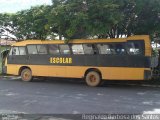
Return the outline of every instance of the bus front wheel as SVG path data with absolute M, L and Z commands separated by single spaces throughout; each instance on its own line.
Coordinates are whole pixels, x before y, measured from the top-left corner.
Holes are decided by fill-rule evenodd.
M 101 77 L 99 73 L 95 71 L 91 71 L 89 72 L 88 72 L 85 78 L 85 80 L 88 86 L 95 87 L 100 85 L 101 83 Z
M 22 81 L 28 82 L 32 81 L 32 73 L 30 69 L 26 68 L 22 70 L 21 73 L 21 77 Z

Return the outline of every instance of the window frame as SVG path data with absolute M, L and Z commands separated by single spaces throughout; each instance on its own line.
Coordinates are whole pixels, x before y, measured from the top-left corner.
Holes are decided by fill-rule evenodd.
M 22 56 L 28 55 L 28 50 L 27 52 L 26 46 L 18 46 L 18 48 L 23 47 L 24 47 L 25 51 L 26 54 L 24 55 L 20 55 L 20 48 L 19 51 L 19 55 Z
M 8 56 L 24 56 L 28 55 L 28 52 L 26 46 L 11 46 L 9 52 Z M 11 50 L 15 47 L 18 47 L 19 54 L 19 55 L 12 55 L 14 54 L 10 55 Z M 24 55 L 20 55 L 20 49 L 19 50 L 20 47 L 24 47 L 25 49 L 26 54 Z
M 61 44 L 47 44 L 48 48 L 47 46 L 48 50 L 48 54 L 51 55 L 61 55 L 60 49 L 59 45 Z M 49 45 L 57 45 L 58 47 L 59 53 L 57 54 L 52 54 L 50 53 L 50 49 Z
M 98 49 L 96 45 L 98 43 L 70 43 L 72 44 L 68 44 L 70 45 L 71 53 L 73 55 L 98 55 L 99 53 Z M 72 45 L 78 45 L 81 44 L 82 45 L 84 54 L 74 54 L 72 49 Z M 84 45 L 89 45 L 87 44 L 92 45 L 93 54 L 86 54 L 85 52 Z
M 29 55 L 39 55 L 38 52 L 37 46 L 36 45 L 38 44 L 27 44 L 26 46 L 28 54 Z M 29 47 L 31 45 L 35 45 L 36 46 L 37 54 L 30 54 L 28 49 L 28 45 Z
M 15 56 L 19 56 L 20 55 L 19 46 L 12 46 L 10 49 L 9 56 Z M 14 48 L 17 47 L 18 49 L 19 54 L 17 55 L 13 55 L 13 48 Z M 12 54 L 10 55 L 10 52 L 12 52 Z
M 104 42 L 100 43 L 97 43 L 95 44 L 99 55 L 103 55 L 112 56 L 121 56 L 119 55 L 124 56 L 126 56 L 127 55 L 126 42 Z M 113 45 L 114 51 L 115 49 L 115 54 L 101 54 L 101 53 L 98 47 L 98 44 L 111 45 Z M 123 54 L 117 54 L 116 49 L 116 45 L 118 44 L 122 44 L 122 45 L 124 49 L 125 50 Z
M 84 48 L 82 43 L 74 43 L 76 44 L 72 43 L 74 44 L 70 44 L 70 47 L 72 55 L 86 55 L 84 49 Z M 74 45 L 81 45 L 83 50 L 83 54 L 74 54 L 72 47 Z
M 48 55 L 49 54 L 48 51 L 48 45 L 46 44 L 36 44 L 36 48 L 37 48 L 38 55 Z M 40 45 L 44 45 L 46 49 L 46 52 L 48 53 L 44 54 L 39 54 L 38 47 L 37 46 Z
M 145 41 L 143 40 L 127 40 L 126 45 L 126 47 L 127 55 L 132 56 L 145 56 Z M 130 54 L 128 50 L 128 43 L 130 43 L 131 42 L 136 43 L 134 42 L 138 43 L 139 46 L 140 44 L 140 52 L 142 53 L 138 54 Z
M 9 52 L 8 56 L 13 56 L 13 55 L 9 53 L 12 52 L 12 48 L 15 46 L 11 46 Z
M 96 44 L 98 43 L 84 43 L 83 42 L 82 47 L 83 45 L 84 55 L 98 55 L 99 53 L 98 49 Z M 92 47 L 93 52 L 92 50 L 93 54 L 86 54 L 85 52 L 84 45 L 88 45 L 88 44 L 92 46 Z
M 27 44 L 26 47 L 28 56 L 29 55 L 48 55 L 49 53 L 48 48 L 48 44 Z M 37 46 L 38 45 L 45 45 L 46 46 L 47 54 L 39 54 L 39 52 Z M 28 47 L 29 46 L 31 45 L 35 45 L 36 46 L 37 54 L 29 54 Z
M 71 45 L 69 44 L 55 44 L 58 45 L 60 53 L 59 55 L 72 55 L 73 54 L 71 49 Z M 61 47 L 63 45 L 67 45 L 69 49 L 69 54 L 63 54 L 61 51 L 60 45 Z

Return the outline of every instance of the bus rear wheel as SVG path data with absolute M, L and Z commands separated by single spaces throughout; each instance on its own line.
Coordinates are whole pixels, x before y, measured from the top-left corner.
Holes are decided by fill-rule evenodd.
M 32 73 L 30 69 L 26 68 L 22 70 L 21 73 L 21 77 L 22 81 L 27 82 L 33 81 L 32 80 Z
M 85 78 L 85 80 L 88 86 L 95 87 L 99 86 L 100 85 L 102 80 L 101 81 L 101 77 L 99 73 L 95 71 L 91 71 L 89 72 L 88 72 Z

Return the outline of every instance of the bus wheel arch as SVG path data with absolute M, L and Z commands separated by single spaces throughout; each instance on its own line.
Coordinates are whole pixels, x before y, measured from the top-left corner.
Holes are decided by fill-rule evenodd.
M 33 75 L 32 77 L 32 72 L 30 68 L 26 66 L 22 66 L 24 67 L 21 67 L 19 71 L 19 75 L 21 76 L 22 81 L 28 82 L 32 81 Z
M 102 81 L 102 75 L 100 71 L 101 70 L 99 70 L 95 68 L 92 68 L 88 69 L 85 73 L 85 80 L 88 86 L 95 87 L 100 86 Z

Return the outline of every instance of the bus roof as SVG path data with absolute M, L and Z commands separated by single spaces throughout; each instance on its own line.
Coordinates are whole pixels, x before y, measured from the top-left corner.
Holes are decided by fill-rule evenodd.
M 137 35 L 135 36 L 131 36 L 127 38 L 122 38 L 106 39 L 77 39 L 71 40 L 67 43 L 97 43 L 112 42 L 126 42 L 128 40 L 147 40 L 145 39 L 149 40 L 149 35 Z M 63 44 L 66 42 L 63 40 L 24 40 L 24 41 L 13 43 L 12 46 L 25 46 L 29 44 Z

